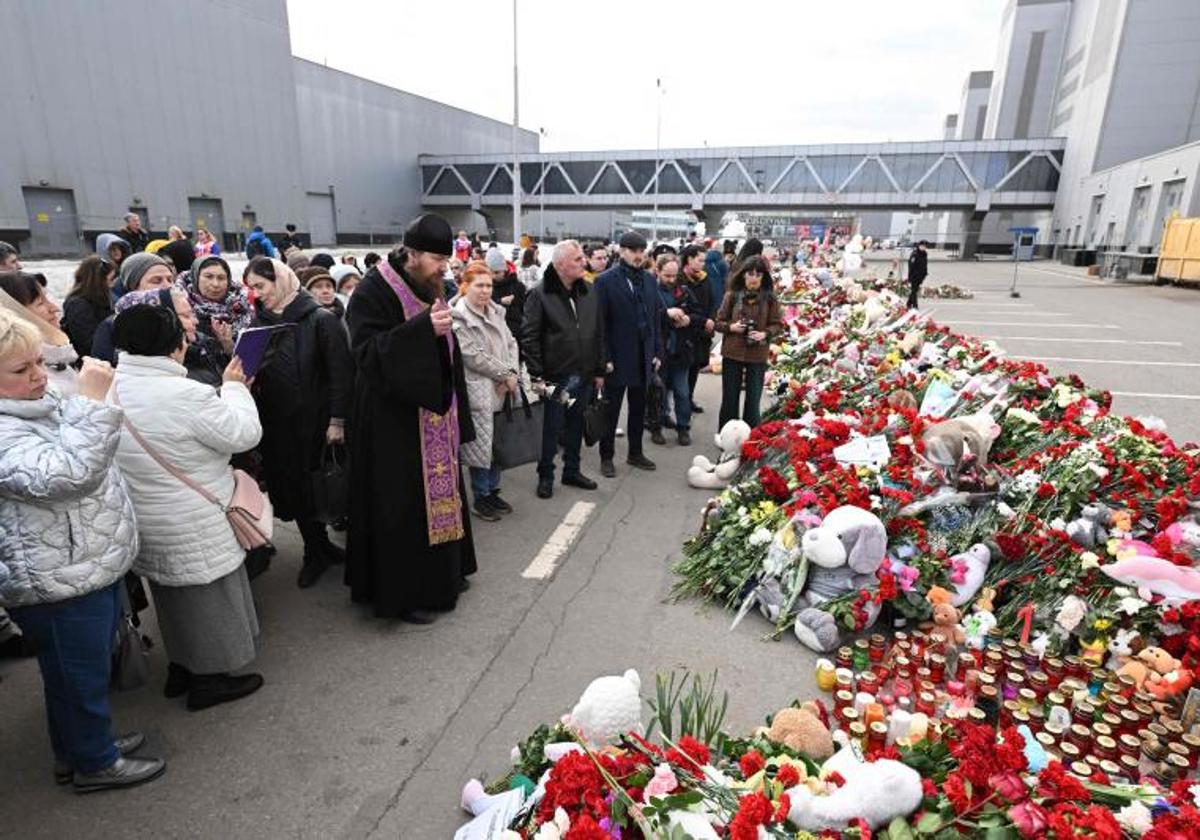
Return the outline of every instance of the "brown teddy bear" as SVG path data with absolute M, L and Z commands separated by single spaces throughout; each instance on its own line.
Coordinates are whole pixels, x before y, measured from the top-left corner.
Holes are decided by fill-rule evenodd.
M 781 710 L 773 717 L 771 725 L 766 734 L 766 738 L 772 743 L 782 745 L 800 754 L 817 761 L 822 761 L 833 754 L 833 742 L 828 728 L 822 723 L 816 706 L 811 702 L 805 702 L 800 708 L 788 707 Z
M 932 617 L 933 621 L 932 625 L 927 627 L 929 638 L 934 643 L 939 643 L 947 647 L 962 645 L 966 639 L 965 632 L 959 624 L 961 613 L 951 602 L 953 595 L 943 588 L 935 586 L 931 588 L 926 597 L 933 605 Z
M 1183 668 L 1183 663 L 1160 647 L 1150 646 L 1141 651 L 1118 671 L 1119 675 L 1130 674 L 1134 679 L 1138 690 L 1146 690 L 1161 700 L 1187 690 L 1192 684 L 1192 673 Z

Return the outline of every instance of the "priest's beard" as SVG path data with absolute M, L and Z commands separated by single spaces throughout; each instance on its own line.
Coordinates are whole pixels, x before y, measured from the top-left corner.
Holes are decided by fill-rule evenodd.
M 427 279 L 423 279 L 406 266 L 404 276 L 413 290 L 422 301 L 431 305 L 444 291 L 440 275 Z

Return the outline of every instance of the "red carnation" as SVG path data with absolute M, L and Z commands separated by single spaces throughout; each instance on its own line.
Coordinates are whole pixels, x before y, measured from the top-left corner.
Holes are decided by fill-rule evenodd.
M 780 767 L 776 775 L 776 780 L 786 789 L 796 786 L 801 781 L 799 773 L 793 765 L 787 764 Z
M 971 796 L 967 789 L 965 780 L 957 773 L 949 773 L 944 781 L 942 790 L 951 804 L 956 814 L 962 814 L 971 808 Z
M 666 757 L 667 761 L 695 773 L 698 765 L 702 766 L 708 764 L 710 760 L 710 751 L 706 745 L 689 735 L 683 735 L 678 742 L 678 749 L 674 748 L 668 750 Z
M 757 750 L 750 750 L 743 755 L 739 760 L 739 766 L 744 778 L 748 779 L 765 767 L 765 759 Z

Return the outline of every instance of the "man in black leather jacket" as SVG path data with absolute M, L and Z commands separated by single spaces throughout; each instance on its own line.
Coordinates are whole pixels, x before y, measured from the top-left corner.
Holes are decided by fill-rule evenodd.
M 523 321 L 519 339 L 523 357 L 532 378 L 543 380 L 552 387 L 546 399 L 541 458 L 539 462 L 537 496 L 549 499 L 553 493 L 556 454 L 559 432 L 563 432 L 563 484 L 587 490 L 595 489 L 598 485 L 580 472 L 580 455 L 583 433 L 583 411 L 593 392 L 602 389 L 604 372 L 602 319 L 597 295 L 583 279 L 586 268 L 585 256 L 578 242 L 566 239 L 556 245 L 542 281 L 529 292 L 524 304 Z M 574 401 L 568 407 L 562 394 Z

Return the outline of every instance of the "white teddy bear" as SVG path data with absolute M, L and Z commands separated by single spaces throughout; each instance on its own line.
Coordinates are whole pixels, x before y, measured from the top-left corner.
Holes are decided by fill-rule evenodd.
M 594 679 L 585 690 L 577 703 L 565 720 L 567 724 L 578 731 L 591 747 L 598 749 L 616 742 L 623 735 L 631 731 L 640 735 L 644 732 L 641 718 L 642 702 L 640 695 L 640 679 L 636 670 L 629 669 L 621 676 L 605 676 Z
M 916 771 L 898 761 L 883 759 L 868 763 L 860 760 L 850 747 L 844 747 L 822 765 L 822 775 L 838 772 L 846 781 L 832 793 L 817 795 L 802 784 L 787 790 L 790 802 L 789 821 L 804 831 L 815 832 L 827 829 L 841 830 L 850 820 L 861 817 L 875 830 L 887 825 L 896 817 L 910 815 L 920 804 L 923 796 L 921 777 Z
M 724 489 L 740 465 L 742 445 L 748 440 L 751 432 L 750 426 L 742 420 L 729 420 L 715 437 L 715 442 L 722 454 L 716 463 L 701 455 L 695 456 L 687 474 L 687 479 L 690 486 L 701 489 Z

